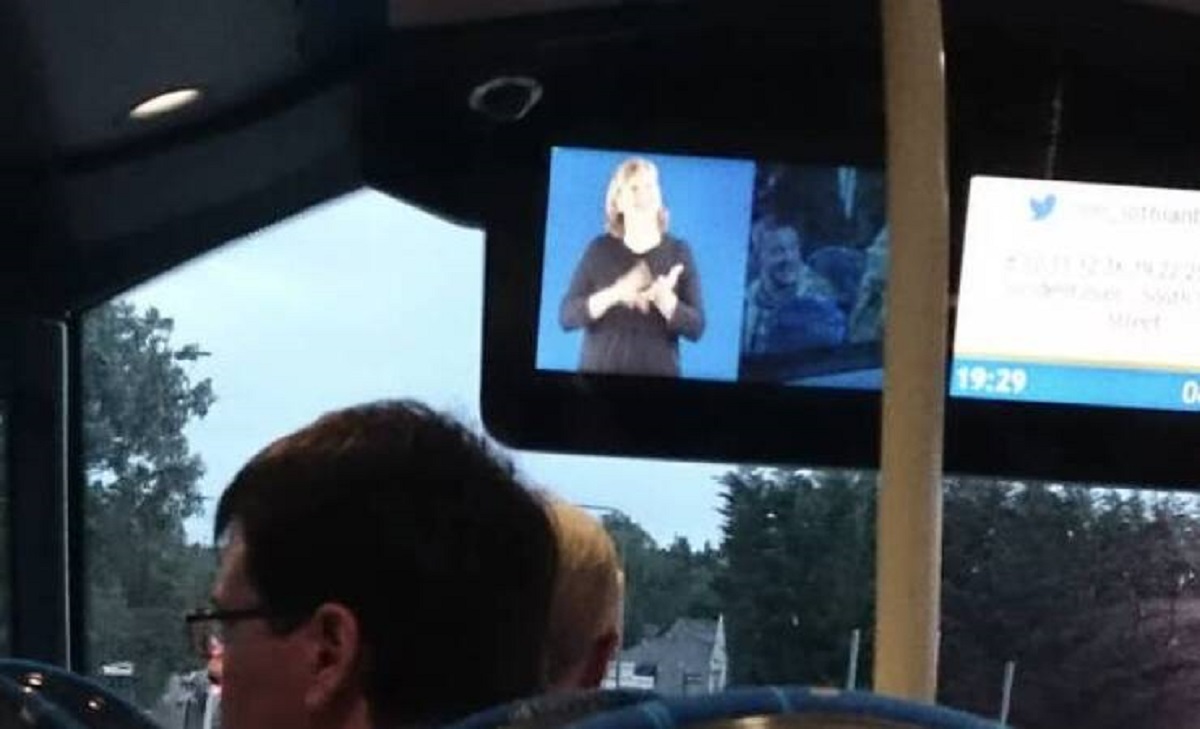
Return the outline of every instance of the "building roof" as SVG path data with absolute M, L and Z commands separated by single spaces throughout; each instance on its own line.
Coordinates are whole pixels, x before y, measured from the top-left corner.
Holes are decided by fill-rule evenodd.
M 651 664 L 656 667 L 656 691 L 667 694 L 674 694 L 706 692 L 714 649 L 717 643 L 719 620 L 680 618 L 669 629 L 659 635 L 647 638 L 637 645 L 621 652 L 620 660 L 641 665 Z M 692 682 L 699 680 L 700 684 L 690 683 L 685 686 L 685 676 Z

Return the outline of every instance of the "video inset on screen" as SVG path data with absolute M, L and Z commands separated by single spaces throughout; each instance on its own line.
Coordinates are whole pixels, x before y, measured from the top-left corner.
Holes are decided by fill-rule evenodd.
M 538 370 L 870 389 L 881 387 L 883 306 L 888 254 L 883 171 L 851 166 L 801 166 L 737 159 L 650 154 L 558 147 L 552 151 L 537 353 Z
M 761 163 L 757 169 L 740 372 L 742 379 L 814 385 L 877 387 L 881 386 L 884 289 L 887 266 L 887 242 L 883 171 L 846 167 L 803 167 Z

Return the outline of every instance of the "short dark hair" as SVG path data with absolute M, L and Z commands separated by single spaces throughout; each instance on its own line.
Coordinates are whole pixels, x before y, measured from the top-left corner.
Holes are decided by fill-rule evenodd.
M 543 683 L 541 659 L 556 566 L 556 548 L 551 523 L 534 495 L 521 485 L 510 462 L 479 436 L 452 419 L 413 401 L 375 403 L 334 412 L 268 446 L 243 467 L 219 501 L 214 529 L 219 539 L 236 520 L 245 543 L 247 575 L 270 609 L 304 616 L 324 602 L 341 603 L 357 615 L 366 647 L 364 691 L 376 723 L 441 721 L 540 691 Z M 275 625 L 280 632 L 296 626 Z

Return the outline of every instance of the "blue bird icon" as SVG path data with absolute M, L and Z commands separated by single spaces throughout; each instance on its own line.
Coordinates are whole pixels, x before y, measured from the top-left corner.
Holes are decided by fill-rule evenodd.
M 1034 197 L 1030 199 L 1029 203 L 1034 221 L 1042 221 L 1048 218 L 1054 211 L 1057 201 L 1057 196 L 1051 193 L 1041 198 Z

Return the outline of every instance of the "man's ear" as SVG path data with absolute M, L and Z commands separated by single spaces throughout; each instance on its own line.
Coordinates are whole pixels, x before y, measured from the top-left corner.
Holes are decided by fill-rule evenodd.
M 359 689 L 356 685 L 362 666 L 364 652 L 359 621 L 355 614 L 345 606 L 335 603 L 325 603 L 316 609 L 304 628 L 309 645 L 307 653 L 311 660 L 310 679 L 305 695 L 305 704 L 311 713 L 317 714 L 339 710 L 338 704 L 351 700 Z
M 580 677 L 581 682 L 579 688 L 591 689 L 600 687 L 606 675 L 608 664 L 614 659 L 619 648 L 619 637 L 617 631 L 609 631 L 597 638 L 593 643 Z

